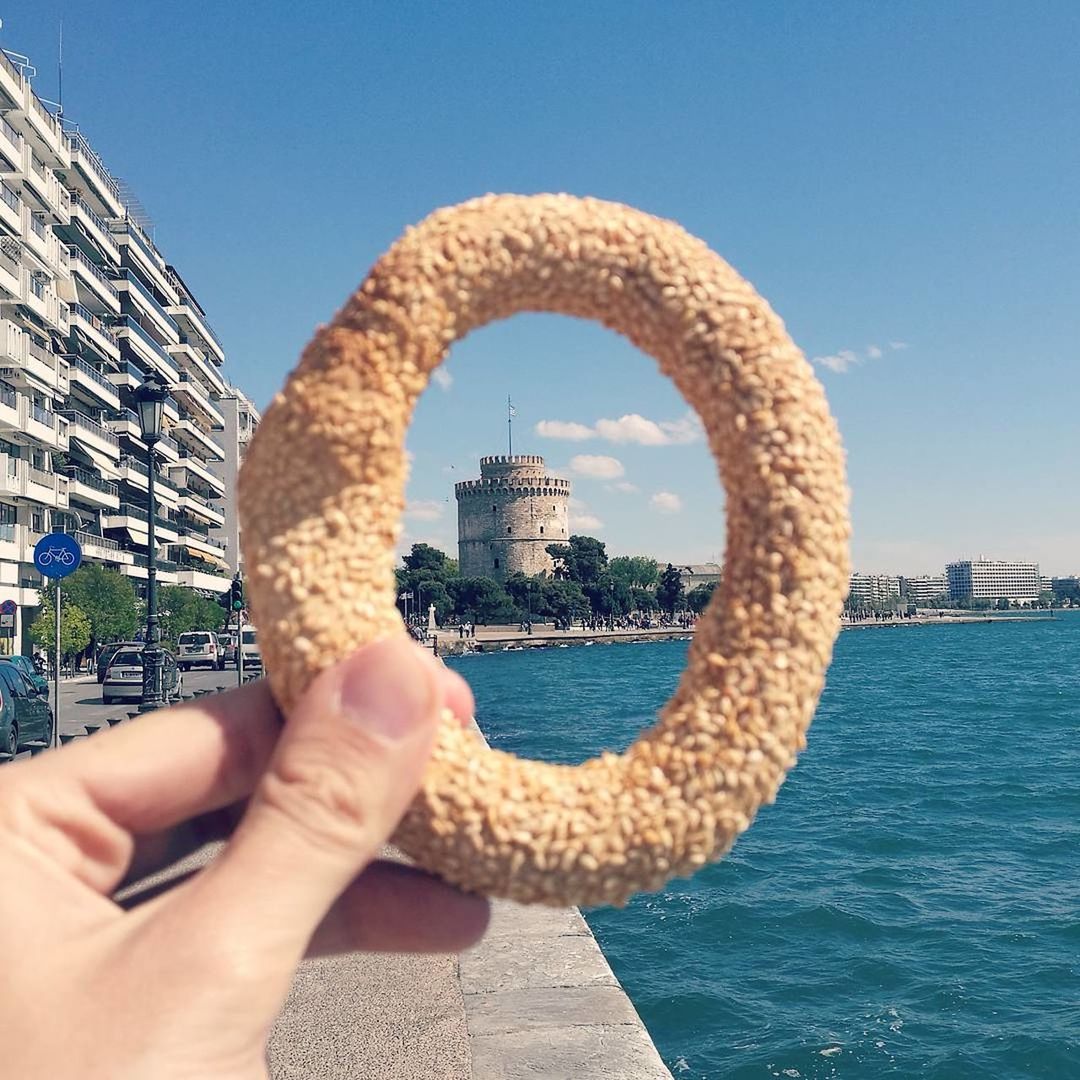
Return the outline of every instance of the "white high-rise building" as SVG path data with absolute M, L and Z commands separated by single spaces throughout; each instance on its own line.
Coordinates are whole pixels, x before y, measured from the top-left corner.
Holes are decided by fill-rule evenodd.
M 214 467 L 229 493 L 235 492 L 237 475 L 247 449 L 261 418 L 259 411 L 251 400 L 241 391 L 231 387 L 229 393 L 219 398 L 218 404 L 224 418 L 223 429 L 219 436 L 223 449 L 223 459 Z M 234 573 L 241 569 L 242 559 L 239 541 L 240 530 L 235 498 L 228 498 L 224 504 L 225 522 L 214 533 L 224 544 L 230 570 Z
M 1042 587 L 1038 563 L 1006 560 L 994 560 L 981 557 L 973 560 L 961 560 L 948 564 L 946 571 L 949 587 L 949 595 L 951 600 L 1002 600 L 1028 602 L 1038 599 Z
M 15 613 L 0 624 L 0 652 L 27 651 L 25 632 L 39 604 L 40 576 L 33 565 L 33 547 L 55 525 L 76 525 L 85 560 L 103 563 L 133 578 L 140 592 L 147 578 L 148 455 L 133 407 L 133 392 L 150 372 L 157 372 L 172 389 L 165 407 L 165 436 L 157 443 L 157 526 L 159 582 L 219 593 L 229 587 L 229 551 L 217 532 L 225 526 L 232 492 L 218 467 L 227 456 L 217 435 L 227 424 L 220 399 L 235 394 L 221 374 L 224 352 L 193 293 L 156 247 L 138 202 L 116 181 L 77 126 L 60 118 L 35 95 L 29 61 L 13 53 L 0 52 L 0 602 L 14 601 Z
M 900 597 L 900 578 L 896 575 L 853 573 L 850 578 L 849 589 L 849 598 L 854 602 L 870 604 L 887 604 Z
M 947 578 L 943 575 L 921 575 L 900 578 L 900 595 L 905 599 L 916 604 L 926 604 L 941 598 L 947 598 L 949 592 Z

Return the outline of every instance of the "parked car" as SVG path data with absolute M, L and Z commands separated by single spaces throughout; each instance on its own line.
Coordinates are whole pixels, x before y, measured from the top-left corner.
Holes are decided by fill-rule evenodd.
M 116 652 L 123 648 L 142 648 L 142 643 L 133 641 L 121 641 L 107 644 L 99 650 L 97 661 L 97 683 L 102 683 L 109 665 Z
M 235 665 L 237 657 L 236 650 L 236 637 L 235 633 L 229 632 L 224 632 L 217 635 L 220 662 L 222 670 L 228 664 Z
M 241 636 L 241 658 L 245 670 L 254 669 L 262 670 L 263 664 L 257 636 L 257 630 L 253 625 L 249 624 L 242 627 Z
M 12 758 L 27 745 L 35 742 L 48 746 L 52 744 L 54 717 L 46 698 L 27 681 L 18 667 L 5 658 L 0 661 L 0 755 Z
M 126 701 L 141 701 L 143 689 L 143 646 L 139 644 L 122 648 L 114 654 L 106 672 L 102 687 L 102 703 L 109 704 Z M 163 673 L 163 697 L 167 703 L 178 699 L 182 692 L 182 676 L 175 657 L 170 651 L 162 649 L 164 660 Z
M 177 661 L 182 671 L 186 671 L 196 665 L 203 665 L 220 670 L 225 666 L 221 656 L 216 635 L 208 631 L 192 631 L 179 634 L 177 641 Z
M 49 680 L 38 668 L 33 659 L 24 655 L 14 655 L 5 658 L 19 669 L 27 681 L 43 696 L 49 697 Z

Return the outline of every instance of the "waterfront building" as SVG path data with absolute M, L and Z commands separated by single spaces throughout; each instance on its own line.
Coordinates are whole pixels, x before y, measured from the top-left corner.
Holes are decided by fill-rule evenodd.
M 157 443 L 159 583 L 188 585 L 210 594 L 228 588 L 230 564 L 224 539 L 214 535 L 228 521 L 225 509 L 232 492 L 215 466 L 225 461 L 225 449 L 216 437 L 226 426 L 220 400 L 233 392 L 220 373 L 226 355 L 191 290 L 159 251 L 139 203 L 111 174 L 76 124 L 60 117 L 33 92 L 34 70 L 26 58 L 4 50 L 0 56 L 0 601 L 14 600 L 17 614 L 0 627 L 0 652 L 28 651 L 25 633 L 39 605 L 40 576 L 33 566 L 33 545 L 55 525 L 76 528 L 86 561 L 103 563 L 132 578 L 138 591 L 146 590 L 149 452 L 141 440 L 131 394 L 149 373 L 158 372 L 172 388 L 164 416 L 165 436 Z
M 489 577 L 499 581 L 516 572 L 532 576 L 553 574 L 554 564 L 546 549 L 549 544 L 567 543 L 569 536 L 569 517 L 570 481 L 547 474 L 544 458 L 537 455 L 487 456 L 480 459 L 481 479 L 460 482 L 454 486 L 458 507 L 458 548 L 460 574 L 467 577 Z
M 223 458 L 212 467 L 221 478 L 228 493 L 235 492 L 237 475 L 247 449 L 261 419 L 259 411 L 251 400 L 238 388 L 230 388 L 229 392 L 218 399 L 217 404 L 225 421 L 218 437 L 223 449 Z M 236 500 L 230 496 L 223 504 L 224 523 L 215 530 L 214 535 L 223 542 L 230 571 L 234 574 L 241 569 L 242 558 L 239 540 L 240 533 Z
M 973 560 L 960 560 L 949 564 L 946 568 L 950 599 L 955 601 L 976 600 L 1031 602 L 1038 599 L 1041 587 L 1041 579 L 1038 563 L 1008 560 L 995 560 L 981 557 Z
M 946 576 L 938 575 L 901 576 L 899 580 L 900 596 L 911 603 L 918 604 L 927 604 L 948 597 L 949 590 Z
M 1051 590 L 1055 599 L 1069 599 L 1080 602 L 1080 575 L 1070 575 L 1072 576 L 1052 577 L 1051 582 Z
M 900 579 L 897 575 L 856 573 L 851 573 L 849 587 L 849 602 L 867 605 L 890 604 L 900 597 Z
M 717 563 L 691 564 L 682 564 L 674 563 L 674 568 L 678 570 L 684 589 L 688 592 L 699 585 L 712 584 L 719 584 L 722 576 L 722 565 Z

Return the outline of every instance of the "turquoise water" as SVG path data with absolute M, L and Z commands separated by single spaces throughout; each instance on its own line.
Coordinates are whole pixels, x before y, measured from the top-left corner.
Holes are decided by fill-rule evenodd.
M 637 898 L 624 911 L 594 910 L 586 916 L 677 1080 L 771 1077 L 1080 1078 L 1080 612 L 1047 623 L 857 630 L 842 634 L 805 754 L 772 807 L 766 808 L 726 860 L 655 895 Z M 454 661 L 476 692 L 479 720 L 494 746 L 549 760 L 578 761 L 604 748 L 624 748 L 674 688 L 687 646 L 674 642 L 481 655 Z

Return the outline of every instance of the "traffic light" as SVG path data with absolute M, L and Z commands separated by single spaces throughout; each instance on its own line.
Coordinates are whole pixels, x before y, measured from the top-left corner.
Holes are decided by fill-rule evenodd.
M 229 593 L 230 609 L 235 612 L 239 612 L 244 608 L 243 583 L 241 575 L 237 573 L 232 581 Z

